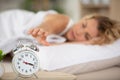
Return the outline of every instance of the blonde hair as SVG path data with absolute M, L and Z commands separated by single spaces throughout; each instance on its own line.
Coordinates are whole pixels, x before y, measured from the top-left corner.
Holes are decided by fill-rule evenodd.
M 98 45 L 108 44 L 113 42 L 119 38 L 120 38 L 120 22 L 118 22 L 109 18 L 105 16 L 103 16 L 96 14 L 91 14 L 93 15 L 89 15 L 84 18 L 89 19 L 95 19 L 98 23 L 98 28 L 99 32 L 100 36 L 99 34 L 100 39 L 99 40 L 94 42 L 93 44 L 100 44 Z

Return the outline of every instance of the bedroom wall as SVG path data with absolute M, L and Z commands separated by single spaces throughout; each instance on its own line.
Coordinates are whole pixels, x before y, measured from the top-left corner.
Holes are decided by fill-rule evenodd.
M 17 9 L 21 7 L 21 3 L 25 0 L 0 0 L 0 12 L 11 9 Z
M 80 0 L 63 0 L 65 1 L 61 0 L 34 0 L 32 1 L 39 3 L 36 5 L 37 4 L 33 5 L 32 4 L 32 8 L 39 10 L 41 10 L 42 5 L 40 4 L 44 4 L 41 2 L 45 1 L 43 2 L 47 1 L 47 5 L 42 7 L 47 7 L 45 6 L 49 7 L 48 6 L 50 7 L 57 4 L 55 2 L 59 3 L 60 7 L 65 11 L 63 12 L 72 18 L 72 19 L 76 21 L 80 19 L 81 15 L 80 10 Z M 21 9 L 21 4 L 26 0 L 0 0 L 0 12 L 11 9 Z
M 60 2 L 62 8 L 64 9 L 65 13 L 69 15 L 74 21 L 78 21 L 81 17 L 81 11 L 80 4 L 80 0 L 65 0 L 63 1 L 61 0 L 61 4 Z
M 110 7 L 111 7 L 110 12 L 110 17 L 113 19 L 120 21 L 120 0 L 111 0 Z
M 59 5 L 64 9 L 65 13 L 66 14 L 70 16 L 70 17 L 76 21 L 80 19 L 83 15 L 82 14 L 83 10 L 84 12 L 85 10 L 81 8 L 81 1 L 94 1 L 92 0 L 63 0 L 65 1 L 62 0 L 46 0 L 49 1 L 50 4 L 52 2 L 50 1 L 55 2 L 55 1 L 60 2 Z M 21 4 L 26 0 L 0 0 L 0 12 L 11 9 L 17 9 L 21 8 Z M 110 0 L 109 10 L 110 9 L 107 14 L 106 12 L 105 15 L 109 16 L 109 14 L 111 18 L 114 19 L 119 20 L 120 22 L 120 9 L 119 11 L 120 5 L 120 0 Z M 37 0 L 33 0 L 36 1 L 37 1 Z M 99 0 L 101 1 L 103 0 Z M 54 5 L 53 3 L 52 5 Z M 39 6 L 38 8 L 40 8 Z M 41 0 L 38 0 L 39 1 Z

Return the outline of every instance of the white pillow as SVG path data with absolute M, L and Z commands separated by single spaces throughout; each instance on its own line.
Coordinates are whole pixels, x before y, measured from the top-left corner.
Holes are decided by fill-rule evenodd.
M 40 53 L 39 55 L 41 68 L 44 70 L 53 71 L 59 71 L 71 73 L 77 74 L 78 73 L 82 73 L 92 71 L 98 70 L 110 67 L 116 65 L 120 63 L 120 39 L 111 44 L 102 46 L 96 45 L 90 45 L 74 44 L 68 44 L 53 46 L 45 47 L 47 46 L 42 46 L 38 47 L 40 48 Z
M 55 71 L 64 72 L 74 74 L 86 73 L 87 72 L 95 71 L 104 69 L 114 66 L 120 62 L 120 56 L 118 57 L 107 59 L 99 60 L 87 62 L 85 63 L 81 63 L 76 65 L 70 66 L 60 69 L 54 70 Z M 120 65 L 116 65 L 119 66 L 120 66 Z

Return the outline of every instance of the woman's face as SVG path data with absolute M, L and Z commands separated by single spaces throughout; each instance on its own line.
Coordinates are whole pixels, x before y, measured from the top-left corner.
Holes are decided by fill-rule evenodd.
M 98 36 L 98 29 L 97 28 L 98 24 L 96 20 L 94 19 L 82 19 L 82 20 L 74 24 L 72 28 L 67 32 L 66 36 L 69 41 L 71 41 L 82 42 L 91 40 Z

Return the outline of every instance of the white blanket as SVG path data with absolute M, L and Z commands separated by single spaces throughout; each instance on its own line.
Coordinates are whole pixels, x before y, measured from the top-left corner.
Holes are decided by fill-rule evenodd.
M 30 12 L 23 10 L 9 10 L 11 11 L 7 11 L 0 13 L 0 33 L 1 31 L 0 38 L 0 49 L 1 49 L 6 53 L 7 53 L 12 49 L 14 44 L 15 44 L 16 40 L 17 40 L 22 37 L 27 37 L 33 39 L 30 35 L 29 37 L 26 32 L 27 32 L 27 30 L 33 27 L 35 27 L 42 23 L 42 21 L 45 16 L 45 15 L 49 14 L 53 14 L 56 13 L 56 12 L 52 10 L 46 11 L 41 11 L 37 13 Z

